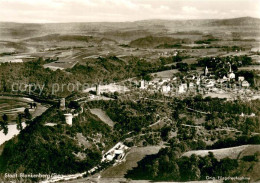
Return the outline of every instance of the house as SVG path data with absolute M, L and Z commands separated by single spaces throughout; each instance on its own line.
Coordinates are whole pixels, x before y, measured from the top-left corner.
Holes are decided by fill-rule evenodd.
M 242 76 L 239 76 L 238 79 L 239 82 L 242 82 L 246 79 Z
M 196 84 L 199 85 L 200 85 L 200 82 L 201 80 L 199 76 L 196 81 Z
M 189 82 L 189 88 L 192 88 L 190 89 L 195 88 L 195 84 L 191 82 L 190 84 Z
M 228 80 L 228 78 L 224 75 L 222 79 L 222 82 L 224 82 Z
M 160 85 L 164 85 L 163 84 L 168 82 L 172 79 L 168 78 L 163 78 L 165 79 L 161 79 L 158 84 Z
M 161 90 L 163 93 L 167 93 L 171 91 L 171 87 L 168 85 L 163 85 Z
M 250 85 L 248 81 L 244 80 L 241 85 L 243 86 L 241 87 L 249 87 Z
M 250 117 L 251 115 L 251 117 L 255 117 L 255 113 L 251 113 Z
M 187 84 L 185 83 L 183 84 L 182 84 L 179 86 L 178 93 L 183 93 L 187 91 Z
M 12 60 L 8 61 L 11 63 L 23 63 L 23 60 L 21 59 L 14 59 Z
M 89 95 L 89 99 L 92 99 L 90 100 L 95 99 L 95 95 L 91 94 Z
M 206 82 L 206 87 L 209 88 L 210 87 L 214 87 L 215 83 L 215 81 L 211 80 L 207 83 Z

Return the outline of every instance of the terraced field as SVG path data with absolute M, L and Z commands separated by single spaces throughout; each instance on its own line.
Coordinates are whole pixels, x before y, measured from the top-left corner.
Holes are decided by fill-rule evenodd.
M 13 120 L 17 113 L 23 112 L 26 107 L 28 108 L 29 107 L 29 103 L 33 101 L 31 99 L 23 98 L 4 97 L 0 97 L 0 115 L 6 114 L 8 115 L 10 120 Z
M 4 131 L 0 131 L 0 145 L 4 143 L 5 141 L 10 140 L 14 136 L 18 134 L 19 134 L 19 130 L 17 130 L 16 123 L 16 118 L 18 113 L 23 113 L 25 108 L 31 107 L 29 105 L 29 103 L 34 102 L 33 100 L 29 98 L 13 97 L 5 97 L 1 96 L 0 99 L 0 120 L 2 120 L 2 116 L 3 114 L 7 114 L 9 120 L 8 129 L 8 134 L 6 135 L 2 132 Z M 40 116 L 48 107 L 39 103 L 37 103 L 37 108 L 35 109 L 30 109 L 30 113 L 32 114 L 32 118 L 37 117 L 35 116 Z M 22 124 L 24 128 L 26 125 L 24 122 Z

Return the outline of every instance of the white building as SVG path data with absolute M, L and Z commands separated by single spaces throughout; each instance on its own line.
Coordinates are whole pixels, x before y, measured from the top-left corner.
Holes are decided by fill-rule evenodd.
M 200 85 L 200 82 L 201 80 L 199 76 L 196 81 L 196 84 L 199 85 Z
M 192 88 L 190 89 L 195 88 L 195 84 L 191 82 L 190 84 L 189 82 L 189 88 Z
M 224 75 L 222 79 L 223 82 L 228 80 L 228 78 Z
M 239 76 L 238 79 L 239 82 L 242 82 L 246 79 L 242 76 Z
M 165 83 L 170 82 L 171 79 L 169 78 L 163 78 L 165 79 L 160 79 L 162 80 L 158 82 L 160 83 L 157 84 L 162 85 Z
M 111 161 L 115 158 L 117 157 L 117 159 L 118 160 L 115 160 L 120 162 L 123 158 L 125 155 L 125 151 L 129 148 L 122 143 L 123 142 L 119 142 L 107 152 L 104 154 L 102 160 L 101 160 L 102 162 L 107 161 Z
M 249 116 L 254 117 L 255 115 L 255 113 L 251 113 L 251 115 Z
M 187 90 L 187 84 L 185 83 L 183 84 L 182 84 L 179 86 L 178 93 L 185 93 Z
M 248 81 L 244 80 L 241 85 L 243 86 L 241 87 L 249 87 L 250 85 Z
M 67 124 L 71 126 L 72 126 L 73 115 L 70 113 L 66 114 L 64 114 L 66 123 Z
M 231 66 L 230 64 L 229 74 L 228 72 L 228 77 L 230 80 L 235 79 L 235 75 L 232 70 Z
M 168 85 L 163 85 L 162 87 L 162 91 L 163 93 L 167 93 L 171 91 L 171 87 Z
M 146 81 L 142 80 L 140 82 L 140 89 L 145 89 L 145 82 Z
M 206 85 L 206 87 L 210 88 L 208 87 L 214 87 L 215 83 L 215 81 L 209 81 Z

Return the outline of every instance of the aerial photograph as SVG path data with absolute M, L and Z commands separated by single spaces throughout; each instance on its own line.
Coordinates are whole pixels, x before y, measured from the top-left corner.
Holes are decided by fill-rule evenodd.
M 249 183 L 260 182 L 260 0 L 0 0 L 0 183 L 156 183 Z

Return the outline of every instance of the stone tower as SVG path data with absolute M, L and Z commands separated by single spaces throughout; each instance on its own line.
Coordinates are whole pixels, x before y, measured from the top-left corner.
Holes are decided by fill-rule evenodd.
M 100 93 L 100 85 L 98 83 L 96 86 L 96 95 L 98 95 L 99 97 Z
M 60 108 L 61 110 L 65 110 L 66 109 L 65 102 L 65 98 L 62 98 L 60 101 Z
M 73 115 L 70 113 L 66 114 L 64 114 L 66 123 L 67 124 L 71 126 L 72 126 Z

